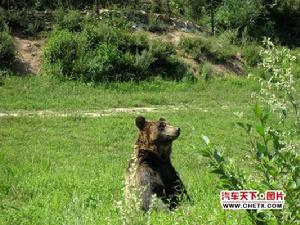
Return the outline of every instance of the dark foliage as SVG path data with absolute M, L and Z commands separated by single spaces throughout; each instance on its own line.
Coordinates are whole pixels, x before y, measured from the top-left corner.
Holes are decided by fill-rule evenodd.
M 1 31 L 3 32 L 0 32 L 0 70 L 1 70 L 7 67 L 14 61 L 15 57 L 15 47 L 13 38 L 5 31 Z

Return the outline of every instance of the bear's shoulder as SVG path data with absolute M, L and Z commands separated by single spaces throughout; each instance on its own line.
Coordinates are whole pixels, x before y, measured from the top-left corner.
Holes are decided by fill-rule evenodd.
M 161 165 L 162 161 L 160 157 L 155 153 L 152 151 L 148 149 L 139 149 L 137 155 L 138 160 L 140 164 L 146 164 L 151 166 L 158 167 Z

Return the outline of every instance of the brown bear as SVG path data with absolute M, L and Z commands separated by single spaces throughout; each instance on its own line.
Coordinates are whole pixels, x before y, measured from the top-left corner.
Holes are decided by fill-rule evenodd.
M 135 122 L 139 130 L 138 137 L 135 146 L 135 150 L 133 158 L 129 162 L 126 172 L 125 185 L 125 192 L 127 203 L 133 194 L 133 190 L 137 191 L 141 209 L 148 212 L 152 199 L 154 196 L 160 199 L 167 205 L 170 210 L 176 208 L 178 204 L 183 198 L 185 196 L 189 201 L 189 197 L 181 179 L 171 163 L 170 157 L 172 149 L 172 142 L 177 139 L 180 134 L 180 128 L 177 128 L 170 125 L 162 118 L 158 121 L 148 121 L 143 117 L 137 117 Z

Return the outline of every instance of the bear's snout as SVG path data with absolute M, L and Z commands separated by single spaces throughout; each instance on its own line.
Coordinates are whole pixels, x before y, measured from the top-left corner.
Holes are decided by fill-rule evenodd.
M 167 125 L 164 130 L 161 134 L 163 135 L 161 136 L 166 138 L 166 140 L 175 140 L 180 134 L 180 128 L 171 126 L 169 125 Z

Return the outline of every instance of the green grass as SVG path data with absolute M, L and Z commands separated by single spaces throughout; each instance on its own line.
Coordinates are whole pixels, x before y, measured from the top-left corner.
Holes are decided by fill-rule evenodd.
M 247 79 L 231 78 L 224 78 L 217 81 L 204 82 L 200 82 L 193 84 L 186 82 L 165 81 L 158 79 L 151 82 L 143 82 L 137 83 L 133 82 L 123 83 L 104 84 L 93 87 L 79 82 L 63 82 L 43 76 L 37 77 L 32 76 L 23 78 L 15 77 L 8 77 L 5 81 L 5 85 L 0 86 L 0 108 L 2 111 L 23 109 L 30 110 L 50 109 L 59 110 L 93 110 L 120 107 L 138 107 L 149 106 L 170 105 L 179 106 L 177 105 L 200 106 L 206 108 L 211 106 L 218 107 L 231 104 L 240 105 L 241 101 L 248 104 L 251 92 L 258 90 L 257 84 Z M 239 96 L 237 100 L 235 96 Z
M 116 207 L 115 201 L 123 200 L 124 174 L 128 159 L 132 153 L 137 131 L 133 121 L 137 114 L 120 113 L 109 117 L 88 118 L 79 116 L 62 118 L 54 117 L 36 117 L 0 118 L 0 224 L 122 224 L 122 218 Z M 183 130 L 178 140 L 174 142 L 172 158 L 175 166 L 185 183 L 193 201 L 183 205 L 173 213 L 153 212 L 150 217 L 151 224 L 192 224 L 251 224 L 244 211 L 225 211 L 221 209 L 219 201 L 219 190 L 215 176 L 211 174 L 207 162 L 198 152 L 202 146 L 200 134 L 208 135 L 211 140 L 226 147 L 225 156 L 233 157 L 245 170 L 251 170 L 251 163 L 244 164 L 241 160 L 247 154 L 246 138 L 243 132 L 233 126 L 237 119 L 232 113 L 243 111 L 246 119 L 252 120 L 252 102 L 249 94 L 258 89 L 258 84 L 244 78 L 226 78 L 203 83 L 176 82 L 157 80 L 152 82 L 134 83 L 118 83 L 93 87 L 84 84 L 72 82 L 62 82 L 44 77 L 28 77 L 24 78 L 10 77 L 5 80 L 4 86 L 0 87 L 0 112 L 9 111 L 47 109 L 60 111 L 91 110 L 118 107 L 154 106 L 165 107 L 165 111 L 143 114 L 147 119 L 154 120 L 163 117 Z M 167 110 L 169 105 L 182 106 L 178 111 Z
M 124 184 L 124 170 L 132 152 L 137 130 L 134 125 L 134 115 L 126 115 L 94 119 L 80 118 L 33 118 L 1 119 L 1 151 L 0 155 L 1 167 L 1 200 L 0 221 L 6 224 L 76 224 L 76 220 L 80 224 L 104 224 L 106 217 L 110 217 L 114 225 L 118 223 L 118 215 L 115 208 L 114 201 L 122 200 L 122 188 Z M 180 173 L 187 186 L 194 203 L 190 205 L 183 206 L 174 215 L 166 214 L 160 214 L 159 219 L 153 216 L 155 223 L 173 224 L 174 216 L 179 216 L 186 207 L 191 214 L 189 221 L 198 223 L 211 220 L 212 224 L 223 221 L 227 214 L 235 215 L 230 221 L 238 220 L 246 222 L 244 213 L 225 213 L 220 209 L 218 193 L 213 177 L 209 172 L 205 163 L 198 153 L 200 146 L 200 134 L 205 133 L 217 139 L 224 132 L 234 135 L 239 132 L 232 133 L 231 119 L 225 123 L 215 124 L 222 118 L 221 114 L 215 115 L 215 119 L 208 118 L 205 113 L 192 111 L 169 115 L 165 115 L 172 123 L 181 127 L 183 131 L 181 137 L 174 144 L 174 164 Z M 225 141 L 227 146 L 236 146 L 240 143 L 232 137 L 230 142 Z M 161 114 L 146 114 L 147 118 L 157 119 Z M 237 148 L 234 152 L 239 154 Z M 219 124 L 220 128 L 216 129 Z

